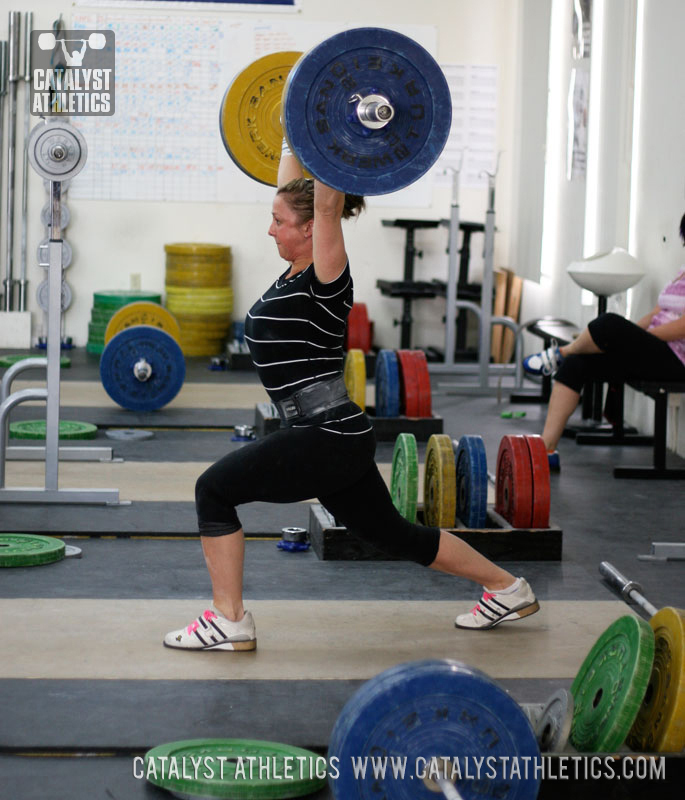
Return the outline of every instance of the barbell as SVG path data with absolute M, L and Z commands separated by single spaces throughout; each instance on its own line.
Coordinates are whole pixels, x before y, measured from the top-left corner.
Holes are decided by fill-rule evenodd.
M 439 158 L 449 135 L 452 117 L 450 91 L 441 67 L 421 45 L 403 34 L 380 28 L 356 28 L 334 35 L 303 54 L 291 51 L 271 54 L 256 60 L 234 78 L 226 91 L 220 109 L 220 132 L 227 152 L 239 168 L 261 183 L 276 185 L 283 136 L 305 171 L 336 190 L 359 195 L 380 195 L 396 191 L 420 179 Z
M 38 37 L 38 47 L 42 50 L 52 50 L 56 45 L 57 41 L 79 42 L 83 42 L 87 41 L 90 48 L 98 50 L 103 49 L 106 43 L 106 38 L 103 33 L 95 32 L 91 33 L 87 39 L 69 39 L 63 38 L 57 39 L 53 32 L 43 32 Z

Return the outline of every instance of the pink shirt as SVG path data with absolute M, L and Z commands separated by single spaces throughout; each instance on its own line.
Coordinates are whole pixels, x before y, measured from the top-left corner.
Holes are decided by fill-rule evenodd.
M 648 330 L 676 320 L 685 315 L 685 267 L 682 267 L 676 278 L 661 291 L 658 300 L 659 311 L 653 317 L 649 325 Z M 685 366 L 685 337 L 667 342 L 667 343 Z

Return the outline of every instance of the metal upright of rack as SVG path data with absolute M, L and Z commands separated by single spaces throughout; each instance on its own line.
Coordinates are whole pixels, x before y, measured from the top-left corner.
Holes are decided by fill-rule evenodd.
M 31 165 L 42 178 L 50 181 L 51 231 L 48 249 L 48 300 L 47 359 L 32 359 L 32 367 L 47 367 L 46 387 L 22 389 L 8 394 L 0 404 L 0 503 L 22 503 L 119 504 L 119 489 L 59 488 L 58 474 L 59 462 L 60 370 L 63 259 L 60 216 L 61 182 L 75 176 L 84 166 L 87 156 L 86 142 L 80 132 L 66 122 L 40 122 L 31 132 L 28 143 L 28 154 Z M 5 488 L 5 469 L 10 411 L 21 402 L 44 399 L 46 406 L 45 488 Z
M 459 208 L 459 170 L 452 170 L 452 197 L 449 226 L 448 280 L 446 298 L 446 331 L 445 358 L 443 363 L 433 362 L 429 364 L 430 373 L 440 376 L 472 376 L 476 379 L 457 383 L 438 381 L 438 388 L 457 394 L 497 394 L 502 391 L 501 378 L 505 376 L 513 376 L 515 389 L 521 386 L 523 376 L 521 364 L 521 338 L 518 324 L 512 318 L 493 315 L 492 311 L 495 220 L 495 185 L 497 169 L 492 173 L 488 173 L 488 204 L 485 220 L 484 243 L 484 263 L 480 306 L 472 301 L 457 299 Z M 456 316 L 460 309 L 470 310 L 478 318 L 479 342 L 477 363 L 457 363 L 454 358 L 456 342 Z M 514 364 L 491 364 L 491 330 L 493 324 L 499 324 L 511 329 L 515 335 Z

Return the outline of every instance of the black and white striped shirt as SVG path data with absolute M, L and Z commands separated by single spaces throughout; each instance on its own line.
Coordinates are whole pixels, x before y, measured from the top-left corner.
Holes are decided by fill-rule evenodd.
M 260 379 L 272 400 L 279 401 L 317 381 L 330 379 L 343 373 L 343 346 L 346 321 L 353 302 L 353 285 L 348 263 L 338 278 L 327 284 L 319 283 L 312 264 L 289 279 L 285 277 L 289 269 L 280 276 L 249 310 L 245 323 L 245 338 Z M 370 429 L 368 420 L 362 412 L 342 405 L 340 416 L 321 425 L 324 429 L 343 434 L 359 434 Z

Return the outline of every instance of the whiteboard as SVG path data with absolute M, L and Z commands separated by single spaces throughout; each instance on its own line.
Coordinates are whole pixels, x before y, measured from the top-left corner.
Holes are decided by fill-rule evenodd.
M 235 75 L 256 59 L 268 53 L 285 50 L 307 50 L 332 35 L 356 25 L 277 20 L 235 21 L 220 15 L 155 14 L 111 11 L 73 12 L 72 29 L 114 30 L 116 43 L 115 85 L 116 113 L 109 117 L 74 117 L 72 123 L 85 135 L 89 154 L 86 166 L 70 187 L 71 196 L 81 199 L 166 201 L 170 202 L 271 203 L 274 188 L 260 184 L 241 172 L 224 150 L 219 131 L 219 111 L 223 95 Z M 406 189 L 371 201 L 374 206 L 430 206 L 433 180 L 426 176 Z M 418 42 L 434 56 L 437 48 L 437 31 L 434 25 L 393 27 Z

